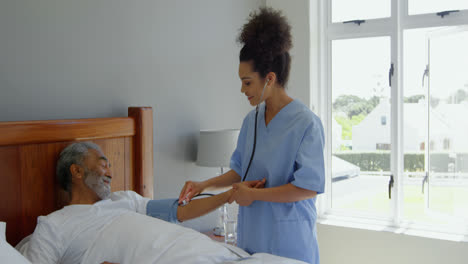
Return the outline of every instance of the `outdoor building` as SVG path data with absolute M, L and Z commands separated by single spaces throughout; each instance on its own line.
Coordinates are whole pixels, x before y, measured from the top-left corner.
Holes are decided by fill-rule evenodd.
M 468 148 L 468 131 L 465 130 L 466 117 L 460 114 L 466 112 L 468 108 L 468 104 L 451 104 L 442 103 L 431 109 L 430 124 L 430 151 L 443 151 L 460 153 L 465 152 Z M 353 127 L 353 134 L 352 147 L 353 151 L 363 151 L 390 150 L 391 131 L 390 104 L 388 99 L 382 99 L 375 109 L 369 113 L 367 117 L 359 124 Z M 403 108 L 404 113 L 403 132 L 404 152 L 410 152 L 424 151 L 425 147 L 426 129 L 426 105 L 422 100 L 418 103 L 405 103 Z
M 333 133 L 332 148 L 334 150 L 340 150 L 341 145 L 343 144 L 342 133 L 342 128 L 335 119 L 334 117 L 330 120 L 332 120 L 332 135 Z

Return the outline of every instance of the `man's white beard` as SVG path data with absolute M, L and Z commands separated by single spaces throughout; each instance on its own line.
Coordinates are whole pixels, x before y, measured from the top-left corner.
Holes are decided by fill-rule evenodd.
M 85 184 L 95 192 L 99 198 L 104 199 L 102 200 L 106 199 L 110 196 L 111 190 L 110 185 L 106 184 L 103 178 L 107 176 L 100 176 L 97 172 L 89 170 L 85 170 L 85 181 L 84 179 Z

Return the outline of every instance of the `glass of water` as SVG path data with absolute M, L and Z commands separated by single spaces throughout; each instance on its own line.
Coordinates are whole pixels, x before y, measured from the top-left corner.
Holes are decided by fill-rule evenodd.
M 237 243 L 237 221 L 235 220 L 225 219 L 224 222 L 225 239 L 225 243 L 233 245 L 236 245 Z
M 223 223 L 224 231 L 225 243 L 233 245 L 237 245 L 237 219 L 238 207 L 232 204 L 231 205 L 225 204 L 223 207 Z

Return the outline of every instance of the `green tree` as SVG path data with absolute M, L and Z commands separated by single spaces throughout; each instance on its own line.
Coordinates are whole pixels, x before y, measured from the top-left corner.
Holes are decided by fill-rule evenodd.
M 376 96 L 371 97 L 368 101 L 368 102 L 372 107 L 371 112 L 380 102 L 380 98 Z
M 458 104 L 464 101 L 465 100 L 467 100 L 468 95 L 465 90 L 461 89 L 459 89 L 451 95 L 448 99 L 447 101 L 450 103 L 453 103 Z
M 425 97 L 425 95 L 412 95 L 414 96 L 406 97 L 404 99 L 404 103 L 418 103 L 420 99 L 424 99 Z
M 359 115 L 353 116 L 350 120 L 349 118 L 342 116 L 335 116 L 335 119 L 340 126 L 341 124 L 342 130 L 342 139 L 347 140 L 351 140 L 352 138 L 352 127 L 359 124 L 366 116 L 367 115 L 361 114 Z
M 333 106 L 333 111 L 338 112 L 342 112 L 346 114 L 346 116 L 338 115 L 335 116 L 335 119 L 342 128 L 342 139 L 347 140 L 352 140 L 352 127 L 359 124 L 380 102 L 380 97 L 374 96 L 369 99 L 361 98 L 357 96 L 353 95 L 341 95 L 334 101 Z
M 333 110 L 338 111 L 345 112 L 349 119 L 355 116 L 362 114 L 366 115 L 372 111 L 380 102 L 380 97 L 374 96 L 367 100 L 354 95 L 342 95 L 337 98 L 333 104 Z
M 337 111 L 341 111 L 347 113 L 348 113 L 350 107 L 355 104 L 364 102 L 366 100 L 364 99 L 354 95 L 340 95 L 335 101 L 333 104 L 333 109 Z

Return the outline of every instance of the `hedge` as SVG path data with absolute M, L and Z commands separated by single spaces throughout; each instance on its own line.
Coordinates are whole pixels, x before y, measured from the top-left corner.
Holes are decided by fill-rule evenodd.
M 390 151 L 366 152 L 342 152 L 334 153 L 334 155 L 359 167 L 361 171 L 390 171 Z M 453 154 L 439 152 L 431 154 L 431 170 L 435 172 L 447 172 L 451 171 L 460 172 L 468 172 L 468 153 L 461 153 Z M 404 156 L 404 170 L 410 172 L 419 172 L 424 171 L 425 162 L 424 157 L 425 153 L 406 153 Z M 449 169 L 449 165 L 450 163 L 454 164 L 454 168 Z

